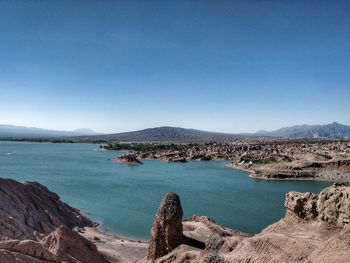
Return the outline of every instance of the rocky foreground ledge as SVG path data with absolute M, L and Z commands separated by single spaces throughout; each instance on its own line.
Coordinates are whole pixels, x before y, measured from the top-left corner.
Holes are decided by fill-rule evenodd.
M 151 232 L 152 237 L 149 243 L 119 238 L 102 232 L 93 227 L 93 222 L 79 213 L 79 211 L 62 202 L 57 195 L 38 183 L 21 183 L 8 179 L 0 179 L 0 263 L 56 263 L 60 262 L 73 263 L 115 263 L 119 262 L 130 263 L 136 262 L 147 263 L 175 263 L 186 262 L 190 263 L 243 262 L 313 262 L 342 263 L 349 262 L 350 254 L 350 188 L 342 184 L 336 184 L 323 190 L 320 194 L 289 192 L 285 199 L 286 214 L 284 218 L 255 235 L 245 233 L 220 226 L 206 216 L 193 216 L 188 220 L 183 221 L 183 212 L 179 196 L 174 193 L 168 193 L 164 198 L 156 214 Z
M 278 222 L 268 227 L 258 234 L 251 235 L 221 227 L 207 217 L 194 216 L 188 221 L 182 222 L 182 210 L 179 198 L 175 193 L 168 193 L 162 202 L 154 221 L 151 240 L 147 256 L 140 262 L 145 263 L 155 262 L 159 263 L 182 262 L 205 263 L 228 262 L 236 263 L 251 262 L 309 262 L 345 263 L 350 261 L 350 187 L 337 184 L 324 190 L 320 194 L 289 192 L 286 196 L 285 206 L 287 210 L 285 217 Z
M 98 251 L 96 245 L 75 232 L 72 231 L 73 227 L 78 227 L 93 226 L 93 222 L 84 216 L 80 214 L 78 210 L 71 207 L 60 200 L 59 196 L 38 183 L 29 182 L 27 183 L 22 183 L 9 179 L 4 179 L 0 178 L 0 262 L 5 263 L 45 263 L 50 262 L 83 263 L 87 262 L 92 263 L 104 263 L 108 262 Z

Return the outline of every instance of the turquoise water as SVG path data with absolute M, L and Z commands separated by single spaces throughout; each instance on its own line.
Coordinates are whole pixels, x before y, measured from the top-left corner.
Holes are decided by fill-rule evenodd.
M 116 156 L 117 152 L 99 151 L 99 145 L 85 144 L 65 144 L 0 142 L 0 177 L 11 178 L 22 181 L 38 181 L 60 195 L 62 200 L 74 207 L 78 208 L 95 220 L 101 223 L 102 228 L 116 234 L 143 239 L 148 239 L 153 219 L 162 198 L 166 192 L 171 191 L 179 193 L 186 218 L 193 214 L 207 215 L 222 225 L 243 231 L 255 233 L 284 216 L 285 210 L 283 206 L 285 193 L 292 190 L 318 192 L 330 184 L 321 182 L 281 181 L 269 181 L 250 179 L 245 172 L 226 167 L 224 162 L 201 162 L 197 161 L 185 163 L 165 163 L 157 161 L 145 161 L 145 165 L 133 166 L 113 163 L 110 158 Z

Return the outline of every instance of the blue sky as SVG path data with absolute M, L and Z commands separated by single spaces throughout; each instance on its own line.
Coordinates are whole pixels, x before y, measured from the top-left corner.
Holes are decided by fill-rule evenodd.
M 350 125 L 350 1 L 155 1 L 68 1 L 0 0 L 0 123 L 31 126 L 63 130 L 87 127 L 100 132 L 115 132 L 167 125 L 227 132 L 251 132 L 261 129 L 270 130 L 284 126 L 307 123 L 312 124 L 327 123 L 335 121 Z

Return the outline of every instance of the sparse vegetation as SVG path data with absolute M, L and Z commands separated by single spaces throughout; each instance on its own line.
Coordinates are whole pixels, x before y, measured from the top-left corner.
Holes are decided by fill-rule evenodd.
M 163 151 L 171 150 L 173 151 L 177 151 L 184 150 L 195 147 L 199 147 L 199 144 L 167 144 L 147 143 L 106 143 L 108 144 L 101 145 L 101 148 L 108 150 L 125 150 L 141 152 Z

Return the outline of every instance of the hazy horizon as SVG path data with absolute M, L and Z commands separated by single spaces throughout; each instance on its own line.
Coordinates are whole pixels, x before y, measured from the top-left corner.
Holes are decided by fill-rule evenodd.
M 32 129 L 41 129 L 53 131 L 72 132 L 81 132 L 83 133 L 88 131 L 93 132 L 97 134 L 112 134 L 117 133 L 132 132 L 134 131 L 148 129 L 166 127 L 178 128 L 191 129 L 204 131 L 211 132 L 225 133 L 238 134 L 245 134 L 261 132 L 269 132 L 277 130 L 281 128 L 287 128 L 287 127 L 287 126 L 280 127 L 274 130 L 262 130 L 262 129 L 254 131 L 248 132 L 242 132 L 238 133 L 234 132 L 229 132 L 217 130 L 204 130 L 193 127 L 175 126 L 167 125 L 159 126 L 145 127 L 135 130 L 126 130 L 106 132 L 100 132 L 95 130 L 88 127 L 84 127 L 76 128 L 71 130 L 53 129 L 42 127 L 27 126 L 19 125 L 6 124 L 0 123 L 0 129 L 2 125 L 7 126 L 11 126 L 27 128 Z M 310 124 L 304 123 L 302 124 L 296 124 L 289 126 L 288 127 L 295 126 L 310 125 L 323 125 L 332 124 L 330 123 L 320 123 Z M 350 126 L 348 124 L 341 123 L 339 123 L 343 125 Z M 331 123 L 338 123 L 340 122 L 335 121 Z
M 5 1 L 0 1 L 0 112 L 0 124 L 6 124 L 57 130 L 70 130 L 89 128 L 100 133 L 115 133 L 162 126 L 172 126 L 219 132 L 234 133 L 253 132 L 303 124 L 326 124 L 335 121 L 346 125 L 350 123 L 350 73 L 350 30 L 350 1 L 214 1 L 49 1 Z

